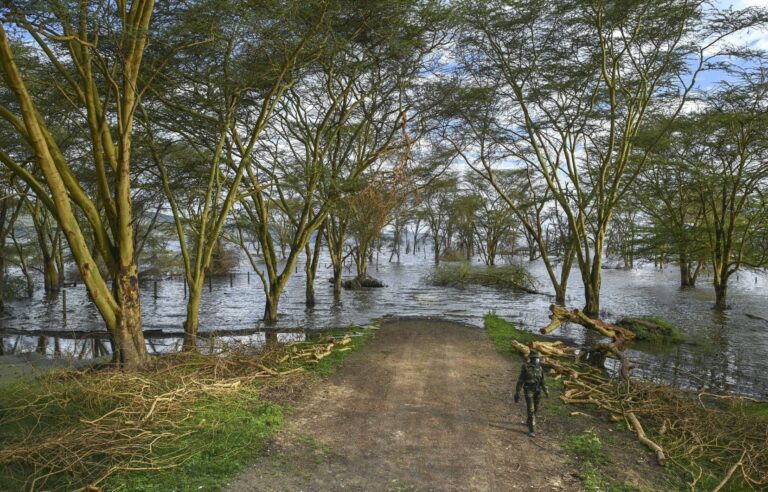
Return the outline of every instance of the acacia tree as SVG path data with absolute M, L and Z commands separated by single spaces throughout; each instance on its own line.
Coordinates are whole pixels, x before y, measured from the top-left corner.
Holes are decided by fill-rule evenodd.
M 656 258 L 661 249 L 671 248 L 679 267 L 681 288 L 695 287 L 698 276 L 705 264 L 708 255 L 704 225 L 704 212 L 694 178 L 693 168 L 687 164 L 695 156 L 701 158 L 701 149 L 696 143 L 699 131 L 694 117 L 684 117 L 675 122 L 668 135 L 657 146 L 651 158 L 653 163 L 640 174 L 636 188 L 625 198 L 631 205 L 640 209 L 647 217 L 650 223 L 640 242 L 640 249 Z
M 485 264 L 491 266 L 495 265 L 499 250 L 504 245 L 515 245 L 515 233 L 518 223 L 514 215 L 509 213 L 508 206 L 501 196 L 493 189 L 487 190 L 486 181 L 474 174 L 466 174 L 465 179 L 475 197 L 479 197 L 477 213 L 473 228 L 478 248 Z
M 61 229 L 55 221 L 49 210 L 45 208 L 41 201 L 35 197 L 27 197 L 25 204 L 28 213 L 32 220 L 37 238 L 37 245 L 40 251 L 44 283 L 44 290 L 49 291 L 58 291 L 63 281 L 64 270 L 62 254 L 62 238 Z
M 264 320 L 273 323 L 277 318 L 277 308 L 280 296 L 311 236 L 325 221 L 331 207 L 347 187 L 346 182 L 353 181 L 387 149 L 396 135 L 397 125 L 392 125 L 367 147 L 370 151 L 351 166 L 339 169 L 327 165 L 328 154 L 332 147 L 323 144 L 335 139 L 338 132 L 342 131 L 353 118 L 360 117 L 358 125 L 370 124 L 370 116 L 365 114 L 364 99 L 377 90 L 387 94 L 381 85 L 383 78 L 363 87 L 363 92 L 358 92 L 357 77 L 340 77 L 330 65 L 322 74 L 326 78 L 313 88 L 331 88 L 333 93 L 312 92 L 307 88 L 293 87 L 281 105 L 276 118 L 268 130 L 270 141 L 262 147 L 259 159 L 246 169 L 245 183 L 247 191 L 240 203 L 240 212 L 246 215 L 263 252 L 263 272 L 255 258 L 246 250 L 253 267 L 259 275 L 265 288 L 266 302 Z M 277 260 L 274 223 L 275 210 L 287 221 L 289 236 L 286 258 L 282 264 Z M 390 106 L 385 109 L 379 107 L 372 113 L 389 121 L 401 115 L 404 109 Z M 335 189 L 327 199 L 321 199 L 324 182 L 332 182 Z
M 346 206 L 346 214 L 349 218 L 349 230 L 355 245 L 352 255 L 354 259 L 356 268 L 356 282 L 363 282 L 367 276 L 368 261 L 375 241 L 380 238 L 382 230 L 392 219 L 398 208 L 407 198 L 413 189 L 412 182 L 406 168 L 407 156 L 404 155 L 400 162 L 391 169 L 376 169 L 363 177 L 363 187 L 349 196 L 344 202 Z
M 625 204 L 618 205 L 613 214 L 611 222 L 607 231 L 606 250 L 606 254 L 610 256 L 618 256 L 623 262 L 623 268 L 628 269 L 633 269 L 638 241 L 639 227 L 639 212 L 634 206 Z
M 135 110 L 143 94 L 142 61 L 148 39 L 147 34 L 155 3 L 151 0 L 142 2 L 105 2 L 95 5 L 85 2 L 58 2 L 45 5 L 45 10 L 36 10 L 37 2 L 19 2 L 4 10 L 0 33 L 0 67 L 4 79 L 14 98 L 13 106 L 0 106 L 0 115 L 16 132 L 41 175 L 33 175 L 24 157 L 0 152 L 0 160 L 21 179 L 55 216 L 62 229 L 85 284 L 113 339 L 115 362 L 127 367 L 140 365 L 148 360 L 142 329 L 138 285 L 138 269 L 135 252 L 131 187 L 132 139 Z M 48 64 L 45 82 L 70 105 L 73 119 L 82 125 L 81 143 L 90 151 L 89 167 L 97 182 L 96 190 L 87 191 L 73 171 L 73 156 L 65 154 L 55 137 L 55 129 L 46 118 L 48 107 L 35 97 L 29 86 L 35 82 L 25 75 L 17 61 L 6 26 L 23 31 L 36 45 L 38 59 Z M 96 257 L 103 259 L 109 274 L 107 279 L 96 267 Z M 92 237 L 94 251 L 88 246 L 87 235 Z
M 732 32 L 763 22 L 764 11 L 753 9 L 738 12 L 716 13 L 707 3 L 697 0 L 646 0 L 626 3 L 561 0 L 549 2 L 466 2 L 463 6 L 459 46 L 465 71 L 481 74 L 499 88 L 506 111 L 506 145 L 514 157 L 532 167 L 542 177 L 567 218 L 585 293 L 585 312 L 598 313 L 602 262 L 606 234 L 613 212 L 645 166 L 651 147 L 635 160 L 635 138 L 651 115 L 664 113 L 671 122 L 682 109 L 696 83 L 698 74 L 731 47 L 718 49 L 718 43 Z M 661 128 L 657 139 L 667 130 Z
M 537 172 L 536 167 L 530 162 L 520 158 L 520 153 L 509 150 L 509 136 L 505 134 L 505 111 L 504 98 L 497 87 L 483 86 L 483 76 L 469 74 L 471 81 L 469 86 L 463 89 L 458 88 L 459 81 L 452 81 L 442 90 L 446 93 L 448 122 L 443 131 L 459 159 L 474 171 L 476 175 L 490 185 L 506 205 L 509 212 L 520 222 L 529 246 L 529 259 L 535 259 L 535 251 L 539 253 L 555 292 L 557 302 L 564 302 L 575 251 L 569 244 L 565 249 L 560 262 L 561 267 L 558 275 L 556 260 L 552 256 L 547 239 L 548 228 L 545 214 L 552 201 L 552 194 Z M 515 159 L 519 165 L 510 169 L 504 165 Z
M 184 266 L 185 280 L 189 289 L 184 326 L 184 350 L 195 350 L 199 325 L 199 308 L 206 277 L 210 272 L 213 256 L 220 244 L 231 209 L 237 202 L 244 174 L 251 164 L 261 136 L 278 103 L 306 64 L 311 63 L 324 44 L 326 8 L 324 3 L 262 1 L 258 10 L 236 0 L 225 2 L 215 0 L 211 2 L 199 2 L 177 22 L 164 27 L 167 37 L 177 35 L 186 38 L 188 29 L 195 26 L 209 38 L 186 40 L 196 46 L 167 66 L 160 75 L 161 87 L 153 90 L 143 113 L 147 142 L 173 216 Z
M 23 208 L 24 199 L 18 192 L 13 184 L 14 176 L 9 174 L 3 178 L 9 178 L 0 183 L 0 314 L 5 310 L 4 300 L 5 292 L 6 259 L 5 254 L 5 248 L 8 237 L 13 234 L 15 224 Z
M 420 215 L 427 226 L 433 243 L 433 255 L 435 266 L 439 266 L 441 255 L 449 243 L 448 238 L 451 233 L 449 228 L 450 214 L 450 207 L 458 190 L 458 176 L 447 172 L 446 175 L 431 182 L 421 190 Z
M 724 83 L 721 91 L 710 100 L 710 105 L 696 120 L 695 132 L 701 151 L 688 155 L 690 170 L 694 177 L 699 199 L 704 212 L 704 222 L 713 275 L 717 309 L 726 309 L 729 278 L 743 266 L 762 267 L 768 264 L 768 251 L 760 247 L 757 238 L 763 237 L 768 220 L 768 107 L 768 70 L 762 65 L 755 69 L 743 72 L 738 83 Z
M 318 60 L 290 90 L 281 103 L 269 127 L 258 158 L 245 171 L 246 192 L 240 203 L 242 212 L 247 215 L 263 252 L 263 270 L 257 269 L 265 289 L 266 301 L 264 321 L 275 322 L 280 295 L 310 237 L 325 221 L 334 204 L 350 190 L 359 176 L 382 157 L 403 145 L 401 125 L 409 107 L 404 100 L 406 92 L 423 67 L 425 58 L 434 48 L 435 24 L 442 17 L 434 2 L 415 0 L 394 5 L 389 3 L 342 3 L 344 10 L 331 24 L 338 37 Z M 299 202 L 298 214 L 284 214 L 292 220 L 293 232 L 284 264 L 278 264 L 270 220 L 270 208 L 284 209 L 291 199 Z M 336 234 L 334 225 L 325 228 L 331 238 Z

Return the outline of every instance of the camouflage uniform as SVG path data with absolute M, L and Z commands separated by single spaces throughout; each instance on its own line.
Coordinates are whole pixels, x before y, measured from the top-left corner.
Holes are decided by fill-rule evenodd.
M 546 387 L 543 368 L 538 364 L 531 361 L 523 365 L 516 387 L 515 399 L 516 403 L 519 399 L 520 388 L 523 389 L 527 407 L 527 423 L 529 431 L 529 435 L 535 436 L 536 418 L 539 408 L 540 400 L 542 390 L 548 397 L 548 391 Z M 538 356 L 532 354 L 531 360 L 538 360 Z

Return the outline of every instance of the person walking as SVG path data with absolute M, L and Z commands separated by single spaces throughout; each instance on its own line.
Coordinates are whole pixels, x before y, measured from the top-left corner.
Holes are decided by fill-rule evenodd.
M 542 391 L 548 398 L 549 393 L 545 383 L 544 371 L 541 365 L 538 352 L 532 349 L 528 356 L 528 361 L 522 367 L 516 386 L 516 391 L 514 397 L 514 402 L 518 404 L 520 397 L 520 390 L 523 389 L 527 408 L 527 422 L 530 437 L 535 437 L 536 427 L 536 417 L 538 413 L 541 395 Z

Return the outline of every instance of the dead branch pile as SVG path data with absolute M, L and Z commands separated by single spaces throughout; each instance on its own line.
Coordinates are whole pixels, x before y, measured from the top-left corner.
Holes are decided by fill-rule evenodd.
M 0 469 L 25 469 L 30 474 L 19 489 L 36 490 L 45 486 L 47 480 L 54 477 L 76 484 L 98 485 L 115 472 L 133 470 L 158 470 L 178 466 L 196 450 L 185 450 L 178 441 L 191 432 L 185 423 L 206 401 L 237 394 L 238 401 L 256 400 L 264 380 L 303 371 L 306 364 L 315 363 L 337 350 L 349 350 L 350 337 L 346 336 L 318 343 L 301 343 L 258 350 L 241 347 L 225 355 L 176 354 L 159 358 L 142 371 L 132 373 L 109 370 L 75 371 L 53 373 L 41 381 L 44 391 L 29 392 L 20 387 L 17 394 L 3 399 L 16 404 L 0 408 L 0 428 L 17 428 L 18 438 L 3 441 L 0 447 Z M 172 451 L 161 453 L 152 453 L 158 448 Z M 37 426 L 45 426 L 42 433 Z
M 715 490 L 719 490 L 736 475 L 746 484 L 759 490 L 768 486 L 768 417 L 755 409 L 758 402 L 745 398 L 701 393 L 697 395 L 671 387 L 637 381 L 629 378 L 627 371 L 621 371 L 622 379 L 612 379 L 604 372 L 583 364 L 575 357 L 573 351 L 564 349 L 559 342 L 532 342 L 527 346 L 513 340 L 512 348 L 526 356 L 532 347 L 542 353 L 542 364 L 564 379 L 565 393 L 559 398 L 567 404 L 591 405 L 608 413 L 613 421 L 625 421 L 627 428 L 636 434 L 639 440 L 655 454 L 657 462 L 662 465 L 670 461 L 685 471 L 690 478 L 689 485 L 693 491 L 705 478 L 718 484 Z M 557 306 L 553 311 L 552 323 L 541 331 L 551 332 L 564 320 L 574 319 L 584 326 L 620 340 L 626 336 L 610 324 L 591 319 L 578 311 L 570 312 Z M 628 364 L 628 360 L 624 357 L 621 363 Z

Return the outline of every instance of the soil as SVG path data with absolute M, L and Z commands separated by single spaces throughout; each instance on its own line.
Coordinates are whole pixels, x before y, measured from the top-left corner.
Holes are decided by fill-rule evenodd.
M 225 491 L 346 490 L 418 491 L 425 490 L 564 490 L 583 490 L 578 461 L 561 447 L 567 435 L 579 433 L 597 423 L 586 416 L 573 417 L 553 398 L 544 408 L 536 438 L 528 437 L 524 421 L 525 405 L 511 402 L 521 361 L 500 354 L 482 330 L 446 321 L 424 320 L 402 320 L 385 323 L 363 349 L 350 356 L 334 375 L 305 392 L 260 460 L 247 468 Z M 610 479 L 621 484 L 631 483 L 633 489 L 663 490 L 660 468 L 652 463 L 652 455 L 635 444 L 630 434 L 613 431 L 610 424 L 597 421 L 599 432 L 615 462 L 623 465 L 610 467 Z

